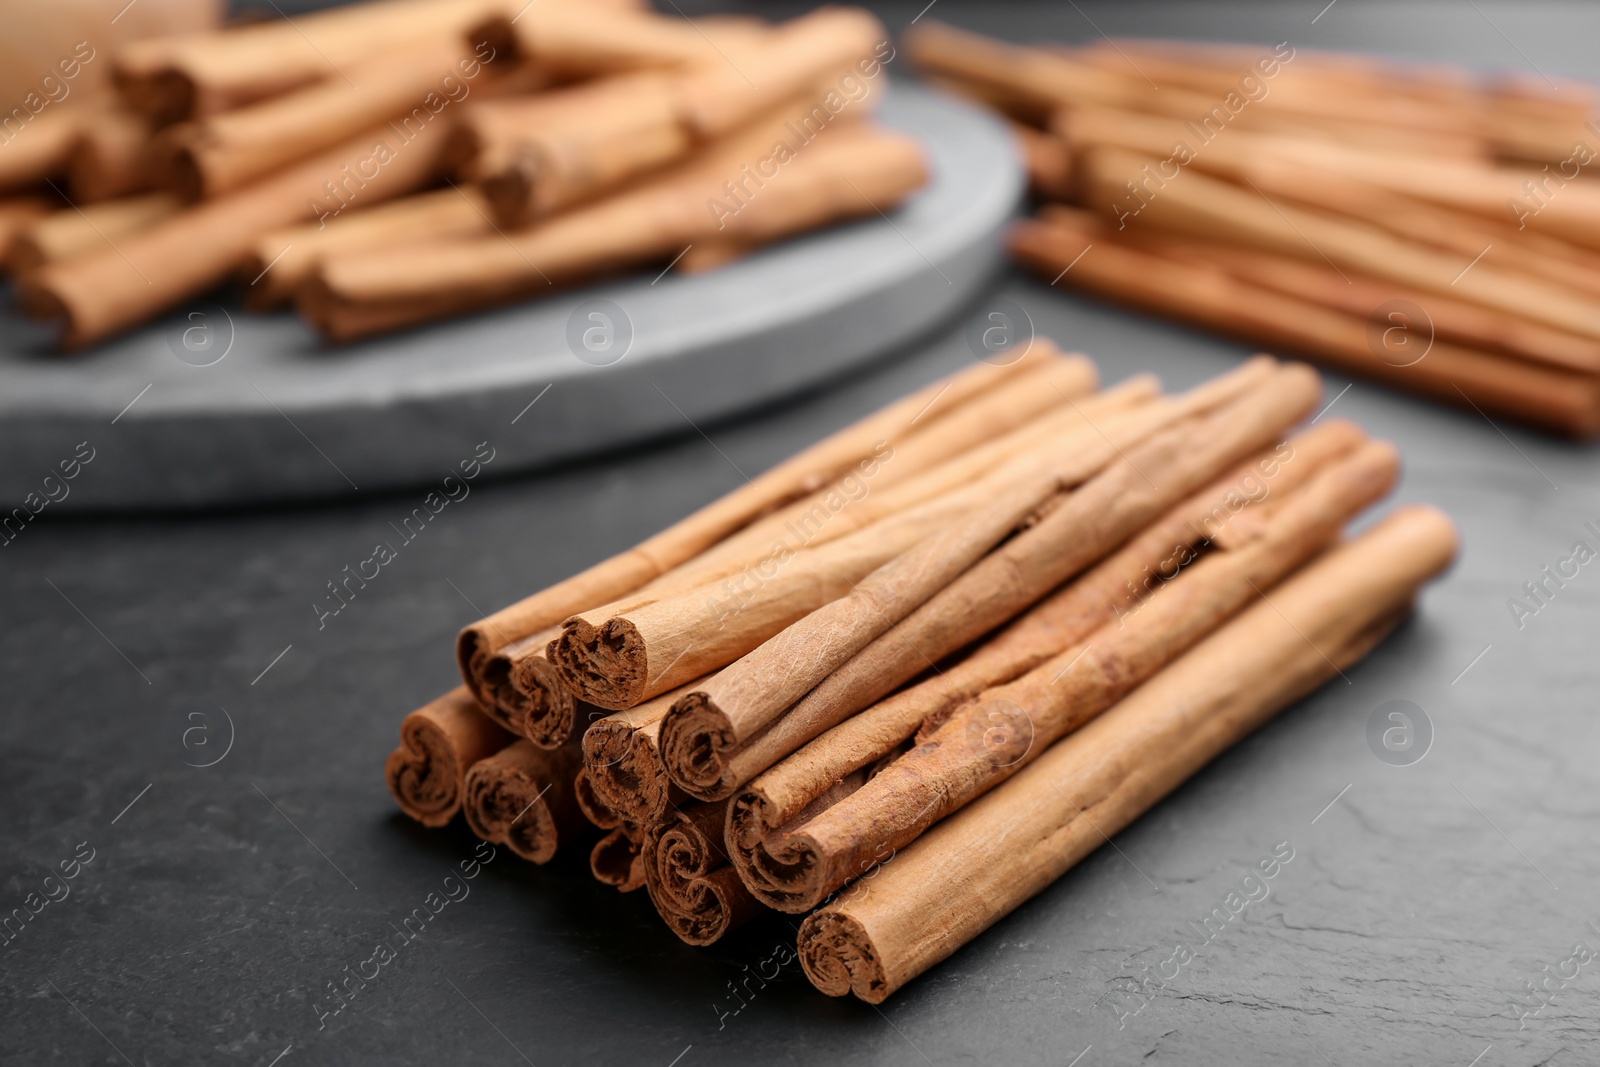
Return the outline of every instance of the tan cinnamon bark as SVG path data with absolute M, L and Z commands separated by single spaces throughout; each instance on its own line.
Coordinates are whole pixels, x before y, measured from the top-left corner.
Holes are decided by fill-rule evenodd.
M 581 814 L 596 827 L 603 830 L 617 829 L 622 823 L 621 816 L 604 803 L 594 792 L 586 770 L 580 767 L 574 774 L 573 794 Z
M 91 119 L 81 122 L 73 145 L 67 157 L 66 172 L 73 202 L 82 205 L 124 197 L 148 189 L 151 184 L 147 153 L 152 132 L 148 119 L 125 108 L 106 107 L 97 110 Z
M 489 0 L 388 0 L 359 4 L 221 30 L 140 41 L 121 47 L 115 57 L 115 77 L 124 101 L 162 124 L 225 112 L 317 81 L 349 78 L 348 69 L 369 58 L 427 42 L 453 39 L 491 12 L 514 6 Z M 541 18 L 563 6 L 542 4 L 528 18 Z
M 664 694 L 628 710 L 609 714 L 593 722 L 581 735 L 584 773 L 588 786 L 598 801 L 633 825 L 651 827 L 666 816 L 667 812 L 685 799 L 668 778 L 658 748 L 660 722 L 687 687 Z
M 1066 446 L 1021 455 L 984 476 L 825 545 L 794 549 L 782 544 L 738 583 L 714 581 L 655 601 L 612 604 L 573 616 L 547 652 L 568 689 L 603 707 L 626 707 L 734 660 L 799 618 L 848 591 L 851 585 L 924 537 L 982 509 L 997 491 L 1049 472 L 1071 485 L 1089 478 L 1149 432 L 1149 426 L 1125 426 L 1108 433 L 1094 426 L 1080 433 Z M 685 787 L 693 773 L 675 765 L 668 752 L 668 768 Z M 721 778 L 720 771 L 708 770 L 707 782 Z M 709 757 L 698 748 L 696 759 Z
M 254 310 L 269 310 L 292 299 L 300 284 L 311 275 L 323 257 L 451 237 L 475 235 L 491 228 L 486 202 L 475 187 L 464 186 L 407 197 L 333 218 L 326 223 L 277 230 L 259 237 L 239 269 L 239 278 L 248 285 L 245 304 Z
M 1119 456 L 1036 524 L 997 549 L 818 684 L 764 735 L 739 748 L 713 733 L 688 734 L 677 743 L 664 730 L 663 753 L 671 777 L 690 794 L 705 798 L 724 797 L 809 739 L 883 697 L 920 672 L 1021 612 L 1062 582 L 1121 545 L 1159 515 L 1249 455 L 1279 439 L 1284 430 L 1309 412 L 1321 391 L 1316 375 L 1303 366 L 1287 366 L 1235 401 L 1202 418 L 1175 425 Z
M 803 112 L 784 117 L 813 132 L 824 127 L 845 110 L 848 101 L 841 91 L 833 91 L 834 101 L 817 88 L 820 79 L 847 73 L 872 78 L 881 72 L 883 57 L 893 55 L 887 31 L 877 17 L 861 8 L 825 7 L 785 23 L 746 47 L 732 49 L 723 62 L 709 62 L 695 69 L 677 92 L 679 115 L 694 136 L 702 140 L 723 137 L 800 95 Z
M 474 764 L 465 775 L 463 808 L 469 828 L 483 840 L 507 846 L 515 854 L 538 865 L 550 861 L 559 847 L 590 836 L 589 826 L 576 801 L 574 782 L 582 757 L 574 744 L 553 750 L 538 747 L 521 738 L 500 751 Z
M 1103 626 L 1130 618 L 1196 559 L 1205 542 L 1230 550 L 1262 535 L 1262 516 L 1331 463 L 1347 455 L 1366 438 L 1353 424 L 1330 419 L 1247 461 L 1163 515 L 1123 547 L 1054 593 L 957 663 L 837 724 L 752 780 L 730 800 L 726 844 L 745 884 L 766 904 L 784 911 L 801 899 L 820 899 L 817 865 L 803 862 L 805 848 L 796 849 L 791 831 L 822 809 L 817 799 L 829 790 L 842 797 L 835 784 L 890 754 L 924 724 L 941 722 L 953 709 L 1027 673 Z
M 1267 134 L 1240 130 L 1206 145 L 1187 165 L 1241 184 L 1250 184 L 1272 198 L 1334 212 L 1384 229 L 1397 236 L 1417 240 L 1510 273 L 1536 275 L 1565 288 L 1600 295 L 1600 273 L 1590 252 L 1543 232 L 1522 227 L 1511 210 L 1492 216 L 1431 202 L 1406 191 L 1383 186 L 1299 158 L 1306 146 L 1306 130 L 1290 130 Z M 1053 127 L 1081 154 L 1099 145 L 1123 149 L 1164 160 L 1184 138 L 1194 139 L 1193 133 L 1169 120 L 1109 109 L 1076 107 L 1059 113 Z M 1142 168 L 1127 177 L 1144 188 L 1144 195 L 1159 195 L 1165 169 L 1159 166 L 1153 175 Z M 1392 155 L 1394 169 L 1406 169 L 1420 150 L 1410 145 Z M 1121 232 L 1133 237 L 1142 228 L 1133 224 Z
M 510 744 L 511 736 L 487 719 L 465 687 L 459 687 L 408 715 L 401 725 L 401 746 L 388 756 L 384 777 L 401 810 L 410 818 L 435 828 L 447 824 L 461 807 L 468 768 Z
M 815 912 L 800 927 L 799 948 L 806 975 L 825 993 L 882 1001 L 1053 881 L 1216 757 L 1292 702 L 1365 656 L 1410 608 L 1422 585 L 1448 567 L 1457 550 L 1457 535 L 1449 519 L 1433 508 L 1408 506 L 1369 532 L 1312 563 L 1274 592 L 1271 604 L 1259 603 L 1228 623 L 1099 718 L 1056 746 L 1019 775 L 931 831 L 834 904 Z
M 1480 264 L 1464 274 L 1456 257 L 1403 241 L 1380 229 L 1351 219 L 1336 218 L 1264 198 L 1258 191 L 1239 187 L 1198 172 L 1183 173 L 1145 201 L 1128 194 L 1124 182 L 1158 160 L 1119 150 L 1096 148 L 1080 161 L 1085 199 L 1108 215 L 1108 224 L 1154 226 L 1209 240 L 1218 239 L 1308 260 L 1333 263 L 1336 267 L 1477 303 L 1590 338 L 1600 338 L 1600 311 L 1578 294 Z
M 755 917 L 761 909 L 728 863 L 721 844 L 724 804 L 693 804 L 666 814 L 647 831 L 642 852 L 647 891 L 659 914 L 674 934 L 687 943 L 702 946 L 712 944 L 732 929 Z
M 589 10 L 583 5 L 573 3 L 558 13 L 543 11 L 541 17 L 529 18 L 513 9 L 485 16 L 465 32 L 464 39 L 470 43 L 487 42 L 497 53 L 520 62 L 552 67 L 566 77 L 583 77 L 724 62 L 723 51 L 749 45 L 771 32 L 765 24 L 752 19 L 724 18 L 686 19 L 672 14 L 656 15 L 640 3 L 633 12 Z
M 64 345 L 79 348 L 116 333 L 224 279 L 248 253 L 261 233 L 340 212 L 349 203 L 372 205 L 413 191 L 434 177 L 444 121 L 432 123 L 412 140 L 401 143 L 387 127 L 376 129 L 334 149 L 294 165 L 241 190 L 194 206 L 95 255 L 43 268 L 20 288 L 25 305 L 37 314 L 65 319 Z
M 241 187 L 277 169 L 335 145 L 386 122 L 394 122 L 396 138 L 426 129 L 445 108 L 462 106 L 480 86 L 490 82 L 483 54 L 473 54 L 451 39 L 428 41 L 373 56 L 351 65 L 346 73 L 262 102 L 165 129 L 157 146 L 158 178 L 166 188 L 190 201 L 213 197 Z
M 476 117 L 478 161 L 473 168 L 501 226 L 524 226 L 563 207 L 592 198 L 631 177 L 683 158 L 693 147 L 689 132 L 679 121 L 673 76 L 645 73 L 597 81 L 525 99 L 505 102 L 489 114 Z
M 1600 375 L 1600 342 L 1561 331 L 1467 302 L 1459 301 L 1388 282 L 1378 282 L 1361 275 L 1340 276 L 1335 269 L 1297 259 L 1241 248 L 1138 235 L 1131 243 L 1154 254 L 1220 269 L 1231 275 L 1297 299 L 1309 301 L 1349 315 L 1369 317 L 1386 303 L 1404 299 L 1425 310 L 1435 336 L 1558 368 Z M 1426 324 L 1416 323 L 1409 328 L 1426 328 Z
M 182 206 L 174 197 L 163 193 L 154 193 L 60 210 L 25 227 L 14 236 L 10 256 L 15 269 L 26 271 L 100 252 L 114 250 L 126 237 L 145 231 L 176 214 Z
M 602 607 L 571 617 L 546 651 L 563 684 L 580 697 L 602 707 L 626 708 L 735 660 L 800 618 L 849 592 L 853 585 L 921 540 L 988 507 L 997 493 L 1049 471 L 1062 483 L 1076 484 L 1115 458 L 1115 440 L 1090 437 L 1091 431 L 1079 434 L 1077 449 L 1020 456 L 990 474 L 827 544 L 792 550 L 783 545 L 756 565 L 738 584 L 716 580 L 657 599 L 640 599 Z
M 1417 361 L 1405 353 L 1392 361 L 1379 358 L 1368 337 L 1368 319 L 1333 310 L 1321 304 L 1297 299 L 1215 269 L 1158 256 L 1104 238 L 1106 229 L 1098 224 L 1064 224 L 1064 214 L 1045 222 L 1026 222 L 1014 228 L 1010 244 L 1015 255 L 1053 278 L 1070 262 L 1077 262 L 1061 281 L 1145 309 L 1181 317 L 1230 334 L 1313 356 L 1342 370 L 1496 416 L 1507 416 L 1566 436 L 1587 437 L 1600 433 L 1600 387 L 1593 376 L 1566 372 L 1436 340 Z M 1079 257 L 1090 243 L 1094 250 Z
M 72 148 L 77 141 L 83 117 L 91 111 L 84 108 L 71 109 L 52 107 L 32 117 L 0 147 L 0 191 L 10 192 L 27 190 L 65 172 Z
M 926 163 L 915 140 L 860 124 L 836 130 L 811 144 L 737 211 L 718 199 L 727 195 L 722 185 L 744 165 L 772 153 L 770 139 L 748 142 L 739 138 L 620 194 L 571 210 L 527 230 L 488 238 L 413 246 L 384 255 L 357 256 L 325 262 L 300 296 L 299 309 L 329 338 L 344 340 L 527 297 L 599 273 L 669 258 L 709 233 L 761 242 L 872 213 L 897 204 L 927 180 Z
M 14 197 L 0 198 L 0 269 L 8 269 L 13 266 L 14 240 L 20 232 L 60 209 L 60 202 L 41 197 Z
M 620 826 L 606 833 L 592 849 L 590 859 L 591 871 L 596 879 L 624 893 L 631 892 L 645 885 L 646 868 L 642 840 L 637 830 L 627 826 Z
M 1127 406 L 1149 398 L 1154 383 L 1142 379 L 1102 397 L 1084 397 L 1097 381 L 1095 366 L 1081 357 L 1062 359 L 1052 356 L 1053 346 L 1033 344 L 1025 366 L 1010 372 L 1008 379 L 945 416 L 914 421 L 872 458 L 847 471 L 839 480 L 762 517 L 690 561 L 615 602 L 589 609 L 595 618 L 603 618 L 687 592 L 719 579 L 732 584 L 721 596 L 738 595 L 753 568 L 756 582 L 774 559 L 800 549 L 829 543 L 878 519 L 896 515 L 988 473 L 1024 449 L 1082 423 L 1091 411 L 1104 419 L 1100 429 L 1110 440 L 1125 440 L 1145 424 L 1115 418 Z M 571 694 L 548 657 L 547 644 L 558 632 L 539 639 L 528 638 L 509 653 L 512 694 L 496 692 L 496 702 L 512 709 L 507 726 L 542 743 L 557 743 L 569 727 Z M 1077 422 L 1035 418 L 1010 435 L 1003 429 L 1053 408 L 1073 417 Z
M 487 705 L 509 686 L 510 661 L 500 650 L 558 625 L 571 614 L 626 595 L 699 554 L 764 513 L 829 484 L 859 464 L 870 462 L 879 443 L 899 439 L 909 426 L 927 419 L 929 424 L 1032 367 L 1030 359 L 1004 365 L 978 365 L 935 382 L 838 431 L 634 547 L 462 629 L 457 642 L 457 660 L 468 686 Z
M 1336 539 L 1343 525 L 1392 489 L 1400 467 L 1393 446 L 1372 441 L 1324 471 L 1277 507 L 1261 537 L 1242 547 L 1202 558 L 1125 622 L 1104 626 L 1015 681 L 990 689 L 921 733 L 917 747 L 890 763 L 859 790 L 797 827 L 774 849 L 808 871 L 805 890 L 785 902 L 785 909 L 804 913 L 874 864 L 875 860 L 903 848 L 933 824 L 1018 772 L 1056 741 L 1103 711 L 1244 607 L 1256 601 L 1303 562 Z
M 694 765 L 693 749 L 706 745 L 730 753 L 748 746 L 756 734 L 764 730 L 823 679 L 969 569 L 1029 517 L 1056 503 L 1068 487 L 1052 474 L 1000 490 L 983 510 L 951 527 L 932 533 L 852 586 L 847 594 L 812 611 L 676 701 L 661 726 L 661 747 L 669 770 L 685 789 L 697 793 L 706 788 L 704 781 L 689 782 L 682 768 Z

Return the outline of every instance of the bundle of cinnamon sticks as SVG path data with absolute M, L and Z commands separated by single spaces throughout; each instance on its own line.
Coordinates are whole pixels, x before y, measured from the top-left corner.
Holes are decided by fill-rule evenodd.
M 1011 233 L 1012 253 L 1047 280 L 1317 360 L 1337 369 L 1568 437 L 1600 435 L 1600 194 L 1586 170 L 1600 158 L 1599 92 L 1590 85 L 1558 84 L 1294 48 L 1124 39 L 1076 48 L 1010 45 L 923 19 L 906 37 L 909 54 L 927 76 L 1004 112 L 1015 123 L 1042 209 Z
M 797 955 L 822 991 L 880 1001 L 1066 871 L 1115 829 L 1124 826 L 1254 727 L 1363 656 L 1411 610 L 1422 587 L 1449 565 L 1457 549 L 1453 524 L 1432 507 L 1402 507 L 1354 538 L 1344 532 L 1396 485 L 1399 455 L 1348 421 L 1309 418 L 1322 404 L 1320 381 L 1310 369 L 1262 356 L 1184 393 L 1167 395 L 1146 375 L 1103 388 L 1094 364 L 1041 341 L 928 386 L 845 428 L 627 551 L 467 626 L 455 649 L 464 685 L 405 717 L 386 777 L 402 811 L 429 826 L 462 812 L 474 832 L 539 863 L 561 848 L 587 850 L 595 878 L 624 892 L 642 887 L 668 927 L 688 944 L 708 945 L 767 908 L 803 916 Z
M 119 97 L 103 108 L 34 124 L 24 148 L 0 152 L 0 267 L 14 272 L 24 309 L 61 322 L 64 348 L 83 349 L 235 277 L 249 307 L 262 310 L 293 303 L 327 339 L 341 341 L 558 291 L 558 287 L 656 263 L 690 271 L 716 268 L 793 234 L 892 209 L 927 181 L 927 164 L 917 143 L 872 122 L 893 52 L 881 23 L 861 9 L 829 7 L 779 25 L 742 17 L 687 18 L 653 13 L 637 1 L 373 0 L 296 18 L 130 43 L 111 56 Z

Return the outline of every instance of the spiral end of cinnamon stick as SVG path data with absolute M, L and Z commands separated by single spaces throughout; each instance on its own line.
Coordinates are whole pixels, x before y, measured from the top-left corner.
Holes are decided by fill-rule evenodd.
M 537 864 L 547 863 L 556 853 L 561 836 L 554 813 L 545 798 L 556 783 L 548 780 L 547 756 L 525 739 L 472 766 L 466 774 L 462 809 L 471 830 L 484 840 L 508 847 L 515 855 Z
M 507 686 L 496 688 L 496 698 L 512 711 L 514 730 L 543 748 L 556 748 L 570 740 L 576 725 L 576 701 L 569 690 L 562 685 L 558 674 L 542 649 L 516 657 L 499 657 L 506 659 Z
M 777 910 L 794 914 L 804 914 L 820 904 L 828 891 L 824 876 L 826 866 L 813 843 L 807 837 L 780 834 L 771 824 L 771 806 L 763 793 L 752 789 L 736 794 L 728 805 L 726 841 L 730 860 L 741 881 L 757 901 Z
M 666 813 L 671 801 L 671 785 L 657 751 L 653 747 L 641 744 L 632 726 L 601 719 L 588 727 L 583 736 L 584 776 L 592 792 L 605 804 L 623 817 L 639 825 L 652 826 Z
M 537 197 L 540 175 L 545 169 L 540 155 L 533 149 L 525 147 L 500 160 L 499 165 L 479 179 L 479 184 L 499 226 L 518 227 L 529 224 L 540 214 Z
M 641 840 L 626 828 L 620 826 L 611 831 L 597 843 L 591 853 L 591 870 L 596 879 L 625 893 L 636 890 L 645 884 L 645 867 Z
M 892 992 L 875 947 L 865 929 L 857 920 L 840 911 L 823 910 L 814 913 L 803 922 L 798 934 L 799 957 L 806 975 L 816 988 L 827 995 L 842 996 L 852 992 L 861 999 L 874 1004 L 881 1003 Z
M 578 698 L 610 710 L 625 710 L 644 700 L 648 669 L 648 654 L 643 640 L 631 622 L 624 618 L 610 618 L 597 627 L 578 617 L 567 622 L 546 651 L 561 683 Z
M 734 779 L 730 761 L 737 743 L 734 729 L 726 714 L 705 693 L 693 692 L 682 696 L 663 720 L 660 730 L 660 753 L 668 775 L 684 791 L 701 800 L 718 800 L 730 796 L 739 783 Z
M 445 826 L 461 807 L 466 769 L 510 744 L 512 737 L 485 716 L 471 693 L 463 685 L 407 715 L 400 728 L 401 745 L 386 760 L 385 779 L 403 813 L 428 827 Z

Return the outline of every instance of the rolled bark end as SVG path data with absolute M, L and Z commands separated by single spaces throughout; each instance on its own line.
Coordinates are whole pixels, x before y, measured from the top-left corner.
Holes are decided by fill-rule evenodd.
M 670 783 L 661 766 L 658 756 L 637 742 L 637 731 L 630 725 L 599 719 L 585 731 L 582 742 L 587 784 L 600 801 L 628 820 L 643 826 L 654 825 L 668 809 L 670 802 Z
M 608 830 L 616 828 L 621 825 L 622 817 L 594 792 L 592 782 L 586 770 L 580 769 L 576 773 L 573 785 L 574 796 L 580 811 L 585 818 L 598 828 Z
M 598 627 L 578 618 L 569 621 L 551 645 L 548 653 L 562 683 L 577 697 L 609 710 L 624 710 L 638 704 L 644 697 L 648 671 L 648 656 L 644 642 L 631 622 L 623 618 L 608 619 Z
M 523 736 L 522 724 L 530 705 L 528 698 L 519 691 L 512 681 L 513 664 L 511 658 L 503 651 L 485 653 L 481 658 L 481 665 L 477 673 L 477 682 L 483 693 L 483 705 L 487 714 L 503 727 L 516 734 Z
M 760 906 L 742 884 L 737 872 L 728 864 L 721 841 L 724 822 L 724 806 L 699 804 L 674 810 L 645 833 L 644 862 L 647 890 L 660 916 L 679 938 L 690 944 L 708 946 L 759 912 Z
M 187 202 L 194 202 L 203 198 L 207 193 L 205 174 L 198 157 L 196 148 L 189 144 L 180 144 L 173 147 L 165 154 L 160 166 L 160 181 L 161 185 Z
M 527 740 L 520 740 L 495 755 L 473 765 L 467 773 L 464 786 L 463 812 L 472 831 L 484 840 L 504 845 L 521 858 L 537 864 L 548 862 L 556 853 L 561 837 L 554 814 L 544 797 L 556 783 L 546 780 L 548 756 Z
M 660 736 L 661 756 L 669 776 L 682 790 L 699 799 L 709 801 L 727 798 L 739 783 L 734 780 L 730 760 L 737 742 L 734 729 L 726 714 L 704 693 L 692 692 L 681 697 L 662 721 Z
M 591 870 L 596 879 L 625 893 L 638 889 L 645 884 L 645 867 L 641 842 L 620 825 L 604 836 L 595 846 L 591 853 Z
M 818 990 L 833 996 L 843 996 L 853 992 L 862 999 L 875 1004 L 886 999 L 890 991 L 878 954 L 864 927 L 849 915 L 834 911 L 818 911 L 803 922 L 798 935 L 799 956 L 805 973 Z
M 491 173 L 484 174 L 478 181 L 498 224 L 508 227 L 521 227 L 533 222 L 539 213 L 536 208 L 539 177 L 545 168 L 539 155 L 534 149 L 524 146 Z
M 544 748 L 554 748 L 566 743 L 572 737 L 576 724 L 576 701 L 569 690 L 562 684 L 558 673 L 547 657 L 541 653 L 514 658 L 500 657 L 508 660 L 509 694 L 497 687 L 496 698 L 505 700 L 509 708 L 513 700 L 514 730 Z
M 427 827 L 445 826 L 461 807 L 467 768 L 510 743 L 511 737 L 484 716 L 470 693 L 462 686 L 407 716 L 401 726 L 401 747 L 392 752 L 386 760 L 385 779 L 403 813 Z
M 726 843 L 732 865 L 750 894 L 763 905 L 788 913 L 804 914 L 820 904 L 825 894 L 824 865 L 813 843 L 807 837 L 776 834 L 769 823 L 769 802 L 758 790 L 747 790 L 735 796 L 728 805 Z

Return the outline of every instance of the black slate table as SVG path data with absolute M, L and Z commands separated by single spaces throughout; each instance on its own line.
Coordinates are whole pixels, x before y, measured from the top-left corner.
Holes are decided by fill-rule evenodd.
M 728 424 L 693 427 L 650 447 L 518 481 L 477 480 L 336 616 L 318 618 L 330 582 L 371 553 L 428 489 L 282 512 L 39 521 L 0 550 L 6 624 L 0 632 L 0 914 L 54 896 L 0 952 L 0 1060 L 9 1063 L 616 1063 L 687 1067 L 716 1063 L 1099 1064 L 1585 1064 L 1600 1061 L 1600 858 L 1594 853 L 1600 749 L 1594 715 L 1600 565 L 1584 565 L 1520 621 L 1507 604 L 1581 541 L 1600 549 L 1600 480 L 1594 451 L 1329 376 L 1330 409 L 1398 442 L 1408 467 L 1394 500 L 1435 502 L 1459 521 L 1466 548 L 1454 571 L 1425 594 L 1416 617 L 1368 659 L 1220 759 L 1073 872 L 880 1008 L 816 994 L 792 962 L 769 982 L 745 981 L 793 942 L 793 924 L 772 915 L 706 951 L 684 947 L 662 928 L 644 897 L 600 889 L 575 855 L 536 869 L 502 852 L 336 1016 L 330 989 L 475 851 L 465 829 L 425 832 L 397 815 L 379 775 L 403 712 L 455 683 L 450 638 L 474 616 L 626 546 L 875 405 L 971 360 L 961 326 L 1001 297 L 1023 305 L 1041 333 L 1097 356 L 1109 380 L 1149 369 L 1179 389 L 1236 363 L 1246 348 L 1099 306 L 1014 275 L 938 335 L 849 382 Z M 1310 3 L 961 6 L 945 0 L 932 15 L 1013 37 L 1157 33 L 1376 50 L 1593 76 L 1596 10 L 1563 5 Z M 1375 709 L 1404 699 L 1432 739 L 1424 758 L 1401 767 L 1379 759 L 1367 736 Z M 1203 923 L 1251 866 L 1293 850 L 1267 896 L 1212 937 Z M 1178 942 L 1204 947 L 1176 980 L 1145 982 Z M 519 432 L 512 397 L 482 431 L 490 445 Z M 883 9 L 898 28 L 922 3 Z M 92 462 L 72 491 L 96 493 Z M 115 426 L 89 444 L 114 450 Z

